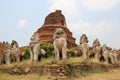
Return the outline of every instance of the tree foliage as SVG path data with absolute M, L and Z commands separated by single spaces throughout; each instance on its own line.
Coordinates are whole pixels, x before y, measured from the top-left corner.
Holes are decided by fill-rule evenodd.
M 46 52 L 46 56 L 48 57 L 54 55 L 52 53 L 54 49 L 54 47 L 52 43 L 45 43 L 41 45 L 41 48 L 45 50 Z
M 29 59 L 30 57 L 30 49 L 28 48 L 27 47 L 24 51 L 23 58 L 25 59 Z

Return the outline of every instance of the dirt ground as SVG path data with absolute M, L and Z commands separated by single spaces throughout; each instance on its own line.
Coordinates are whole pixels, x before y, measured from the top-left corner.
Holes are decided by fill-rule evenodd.
M 91 73 L 85 76 L 80 76 L 77 78 L 70 78 L 62 79 L 63 80 L 120 80 L 120 68 L 116 68 L 118 69 L 112 69 L 107 72 L 97 73 Z M 20 75 L 11 75 L 7 73 L 0 73 L 0 80 L 61 80 L 61 79 L 57 79 L 57 77 L 55 76 L 47 76 L 49 75 L 40 76 L 42 75 L 37 73 L 36 75 L 36 73 L 34 74 Z
M 118 69 L 114 69 L 107 71 L 109 72 L 100 73 L 90 74 L 84 77 L 83 76 L 78 78 L 79 79 L 75 78 L 70 79 L 73 80 L 120 80 L 120 68 Z
M 110 71 L 105 72 L 91 73 L 87 74 L 86 76 L 86 73 L 83 77 L 83 75 L 80 75 L 76 78 L 72 77 L 70 78 L 58 79 L 58 77 L 56 76 L 42 75 L 40 74 L 42 73 L 34 73 L 26 74 L 18 75 L 16 74 L 12 75 L 8 73 L 2 72 L 0 72 L 0 80 L 120 80 L 120 67 L 116 67 L 118 68 L 110 69 L 108 70 Z M 70 58 L 67 63 L 69 63 L 69 64 L 73 62 L 79 61 L 80 63 L 81 59 L 82 58 Z M 42 60 L 43 61 L 37 64 L 39 65 L 47 63 L 52 63 L 50 62 L 54 59 L 51 58 L 50 59 L 46 59 Z M 15 64 L 5 65 L 1 65 L 0 67 L 3 68 L 8 68 L 12 67 L 16 65 L 18 65 L 18 63 L 13 63 Z M 31 66 L 33 64 L 30 64 L 29 60 L 25 60 L 25 61 L 19 63 L 19 65 L 27 65 Z

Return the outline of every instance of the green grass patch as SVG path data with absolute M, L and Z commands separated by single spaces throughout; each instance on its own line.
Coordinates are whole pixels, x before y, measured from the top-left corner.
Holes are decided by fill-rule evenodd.
M 78 76 L 84 76 L 84 77 L 89 75 L 89 72 L 85 71 L 81 71 L 79 74 L 81 75 Z
M 79 75 L 77 71 L 75 70 L 73 66 L 68 64 L 66 67 L 67 75 L 69 77 L 78 77 Z
M 99 69 L 94 69 L 89 73 L 94 73 L 92 74 L 99 73 L 104 73 L 106 71 Z

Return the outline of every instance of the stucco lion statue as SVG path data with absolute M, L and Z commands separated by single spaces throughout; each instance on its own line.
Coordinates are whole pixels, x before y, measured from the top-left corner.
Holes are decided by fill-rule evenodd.
M 109 53 L 110 62 L 113 64 L 117 64 L 118 62 L 118 56 L 117 51 L 118 50 L 114 49 Z
M 100 45 L 101 45 L 98 39 L 96 39 L 93 43 L 93 51 L 95 59 L 99 62 L 101 50 Z
M 40 41 L 39 34 L 38 33 L 34 33 L 31 38 L 31 41 L 29 45 L 30 49 L 30 58 L 32 62 L 36 62 L 40 60 L 41 60 L 41 50 Z
M 7 48 L 4 52 L 5 56 L 5 60 L 6 64 L 10 64 L 12 62 L 16 62 L 14 61 L 19 62 L 21 57 L 21 52 L 18 45 L 17 41 L 13 40 L 12 41 L 11 46 L 8 42 L 7 47 Z
M 56 28 L 56 29 L 53 35 L 53 39 L 54 41 L 53 42 L 55 54 L 55 58 L 58 62 L 59 59 L 61 59 L 65 60 L 67 57 L 67 46 L 66 35 L 62 28 Z
M 117 56 L 118 58 L 117 50 L 115 49 L 112 50 L 112 48 L 106 46 L 108 45 L 104 44 L 102 47 L 102 54 L 105 60 L 105 62 L 115 64 L 118 62 Z
M 88 36 L 87 38 L 86 34 L 83 34 L 80 38 L 80 45 L 78 45 L 78 49 L 81 53 L 82 51 L 82 56 L 84 59 L 88 59 L 89 57 L 90 48 L 88 42 Z

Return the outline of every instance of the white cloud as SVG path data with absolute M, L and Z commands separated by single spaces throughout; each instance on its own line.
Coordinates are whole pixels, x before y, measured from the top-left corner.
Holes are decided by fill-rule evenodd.
M 78 10 L 76 0 L 52 0 L 53 3 L 52 4 L 50 7 L 50 11 L 56 11 L 54 10 L 58 9 L 62 10 L 64 15 L 69 16 L 70 16 L 74 17 L 78 15 Z
M 120 49 L 120 39 L 119 35 L 115 35 L 110 37 L 112 38 L 109 40 L 110 42 L 109 41 L 110 45 L 111 46 L 115 48 Z
M 76 31 L 80 31 L 84 33 L 91 34 L 104 34 L 109 32 L 113 30 L 113 28 L 118 24 L 116 22 L 112 21 L 108 22 L 104 21 L 99 21 L 95 23 L 88 22 L 80 21 L 79 22 L 71 25 L 72 30 Z
M 118 0 L 81 0 L 81 2 L 83 5 L 85 7 L 90 10 L 108 10 L 114 7 L 118 2 Z
M 115 37 L 115 35 L 112 36 L 114 37 L 110 37 L 110 35 L 114 34 L 113 32 L 114 30 L 118 28 L 118 26 L 117 22 L 113 21 L 103 21 L 93 22 L 95 23 L 89 22 L 80 21 L 74 24 L 71 24 L 71 26 L 69 26 L 74 35 L 77 39 L 76 38 L 77 43 L 79 43 L 79 39 L 82 34 L 86 34 L 88 37 L 90 44 L 91 46 L 94 39 L 95 40 L 97 38 L 101 40 L 101 43 L 105 43 L 109 45 L 112 45 L 114 47 L 118 47 L 118 45 L 115 46 L 112 42 L 111 44 L 111 40 L 115 39 L 114 40 L 114 42 L 117 37 Z
M 23 27 L 29 22 L 25 19 L 22 19 L 18 21 L 18 27 Z
M 109 45 L 115 47 L 119 47 L 119 45 L 117 43 L 119 39 L 113 35 L 113 37 L 110 37 L 111 34 L 115 34 L 116 36 L 116 33 L 113 33 L 114 28 L 115 29 L 119 29 L 118 23 L 114 21 L 106 21 L 102 20 L 100 21 L 96 20 L 96 22 L 89 22 L 82 21 L 83 16 L 81 19 L 80 17 L 85 15 L 83 14 L 82 14 L 84 11 L 83 10 L 82 7 L 83 6 L 87 9 L 93 11 L 100 11 L 109 10 L 115 7 L 117 4 L 119 0 L 48 0 L 52 3 L 50 7 L 50 11 L 52 11 L 52 12 L 56 10 L 57 9 L 63 10 L 62 11 L 63 13 L 69 22 L 68 28 L 70 29 L 73 34 L 73 35 L 76 39 L 77 43 L 79 43 L 79 39 L 81 35 L 85 33 L 88 37 L 91 44 L 95 38 L 99 38 L 101 42 Z M 112 42 L 112 41 L 116 41 L 115 44 L 113 43 Z M 95 19 L 93 17 L 92 21 Z M 83 11 L 83 12 L 81 14 L 81 11 Z
M 64 13 L 65 15 L 70 16 L 76 16 L 79 14 L 78 10 L 79 12 L 80 6 L 81 5 L 82 5 L 89 10 L 107 10 L 112 9 L 116 4 L 117 6 L 117 4 L 119 0 L 50 0 L 52 3 L 51 7 L 50 5 L 50 10 L 53 11 L 55 11 L 57 9 L 61 9 Z

